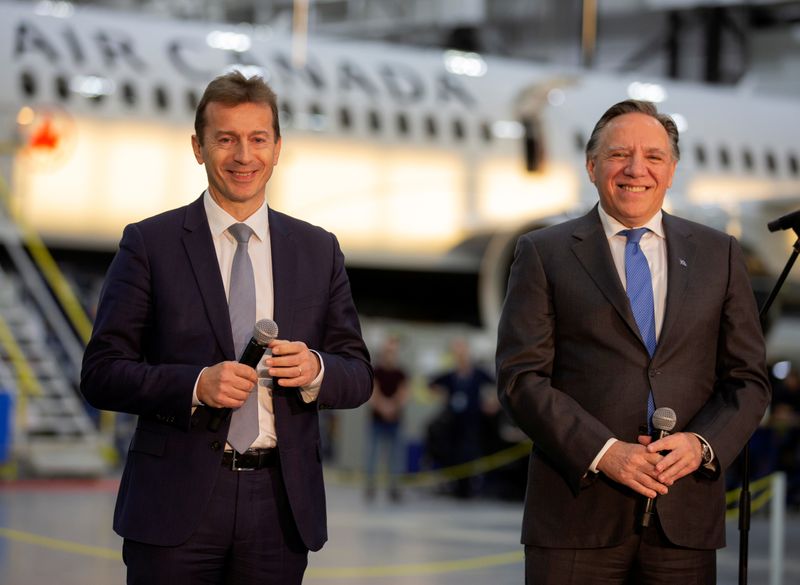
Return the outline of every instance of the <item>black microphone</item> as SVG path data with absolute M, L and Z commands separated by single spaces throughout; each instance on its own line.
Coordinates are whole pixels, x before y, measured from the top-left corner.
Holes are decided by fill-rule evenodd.
M 666 407 L 660 407 L 654 411 L 651 419 L 653 430 L 652 439 L 656 441 L 669 435 L 676 425 L 676 415 L 673 409 Z M 648 527 L 654 514 L 653 506 L 655 498 L 647 498 L 641 518 L 640 526 L 644 528 Z
M 238 362 L 255 368 L 265 353 L 267 345 L 278 336 L 278 327 L 274 320 L 268 319 L 261 319 L 255 324 L 253 336 L 245 347 Z M 212 414 L 208 424 L 208 430 L 214 432 L 218 431 L 221 425 L 231 413 L 231 408 L 220 408 L 215 410 Z
M 783 216 L 776 220 L 769 222 L 767 226 L 770 232 L 772 232 L 789 229 L 793 229 L 796 231 L 800 230 L 800 210 L 799 210 Z

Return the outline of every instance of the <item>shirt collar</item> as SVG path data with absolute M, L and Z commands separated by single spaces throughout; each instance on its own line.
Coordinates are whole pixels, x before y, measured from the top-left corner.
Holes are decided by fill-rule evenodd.
M 226 230 L 233 224 L 239 222 L 217 204 L 206 189 L 203 196 L 203 201 L 211 232 L 213 237 L 218 237 L 226 233 Z M 255 236 L 261 241 L 265 241 L 269 235 L 269 226 L 266 199 L 260 208 L 247 218 L 243 223 L 247 224 L 253 231 Z
M 620 232 L 629 228 L 605 212 L 602 205 L 598 204 L 597 208 L 604 231 L 608 239 L 619 234 Z M 634 227 L 646 227 L 653 233 L 660 238 L 665 239 L 663 227 L 663 217 L 662 210 L 659 209 L 644 225 Z

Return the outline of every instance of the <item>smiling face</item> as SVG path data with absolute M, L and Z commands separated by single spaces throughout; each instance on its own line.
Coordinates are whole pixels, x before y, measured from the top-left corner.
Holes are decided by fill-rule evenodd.
M 587 161 L 587 170 L 598 191 L 601 205 L 606 212 L 627 227 L 638 227 L 644 225 L 662 206 L 667 190 L 671 185 L 677 162 L 673 156 L 668 135 L 661 123 L 651 116 L 639 112 L 624 114 L 613 118 L 601 132 L 597 147 Z
M 278 161 L 281 147 L 281 139 L 276 137 L 273 126 L 272 111 L 268 105 L 260 103 L 244 103 L 230 107 L 217 102 L 210 102 L 205 109 L 206 122 L 202 144 L 196 135 L 192 136 L 192 144 L 196 160 L 206 166 L 210 195 L 224 210 L 240 221 L 246 219 L 261 206 L 264 200 L 266 186 Z

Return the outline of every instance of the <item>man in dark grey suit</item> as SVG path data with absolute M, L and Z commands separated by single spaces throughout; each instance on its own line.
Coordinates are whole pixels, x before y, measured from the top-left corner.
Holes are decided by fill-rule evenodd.
M 322 408 L 353 408 L 370 399 L 373 377 L 338 243 L 333 234 L 267 207 L 265 187 L 279 159 L 281 141 L 275 93 L 259 78 L 246 79 L 238 72 L 212 80 L 199 103 L 192 145 L 197 162 L 206 166 L 209 189 L 191 204 L 127 226 L 106 278 L 91 339 L 84 357 L 80 389 L 94 407 L 139 415 L 120 485 L 113 527 L 124 538 L 123 551 L 130 585 L 298 585 L 302 580 L 309 550 L 320 550 L 327 537 L 318 412 Z M 274 319 L 280 335 L 268 345 L 272 353 L 255 368 L 237 362 L 257 320 Z M 241 411 L 250 396 L 253 408 L 241 442 L 227 432 L 234 424 L 230 416 L 216 429 L 209 422 L 221 407 Z M 233 321 L 244 322 L 237 336 Z M 235 287 L 239 301 L 228 301 Z
M 498 332 L 497 363 L 499 396 L 504 407 L 533 442 L 522 532 L 528 584 L 620 584 L 715 583 L 715 549 L 724 546 L 724 470 L 731 464 L 757 426 L 769 401 L 764 342 L 740 246 L 732 237 L 660 210 L 679 158 L 678 131 L 673 121 L 647 102 L 629 100 L 612 106 L 598 122 L 586 147 L 586 169 L 599 194 L 599 205 L 583 217 L 520 237 Z M 672 434 L 654 442 L 648 434 L 649 415 L 659 406 L 674 409 L 677 423 Z M 640 516 L 645 498 L 655 498 L 655 519 L 643 529 Z

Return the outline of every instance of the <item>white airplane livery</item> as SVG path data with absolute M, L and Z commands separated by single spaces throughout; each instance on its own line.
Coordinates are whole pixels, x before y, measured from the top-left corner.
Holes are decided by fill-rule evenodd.
M 335 231 L 343 245 L 356 287 L 379 286 L 408 302 L 418 297 L 433 309 L 474 314 L 473 322 L 490 327 L 497 319 L 516 237 L 527 230 L 585 212 L 598 198 L 585 173 L 584 144 L 596 120 L 609 105 L 628 97 L 650 99 L 675 118 L 681 131 L 682 159 L 667 201 L 667 209 L 739 236 L 752 259 L 774 275 L 782 266 L 792 240 L 766 232 L 766 222 L 797 209 L 800 199 L 800 101 L 763 97 L 741 90 L 637 78 L 636 74 L 606 75 L 461 52 L 413 48 L 370 42 L 310 38 L 307 45 L 262 27 L 184 22 L 73 6 L 62 2 L 24 4 L 0 2 L 0 136 L 13 213 L 58 246 L 114 250 L 124 224 L 194 200 L 205 187 L 205 173 L 198 168 L 190 147 L 195 104 L 210 79 L 234 67 L 263 76 L 278 93 L 284 142 L 280 164 L 267 188 L 270 206 Z M 422 280 L 394 280 L 386 275 L 411 272 Z M 436 304 L 433 298 L 442 286 L 451 287 L 447 298 Z M 467 304 L 453 297 L 452 286 L 460 287 Z

